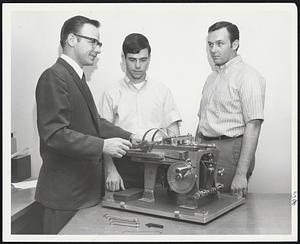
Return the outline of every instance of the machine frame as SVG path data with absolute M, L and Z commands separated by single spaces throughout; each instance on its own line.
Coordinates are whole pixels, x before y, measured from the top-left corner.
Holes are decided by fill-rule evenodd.
M 229 211 L 245 202 L 245 197 L 237 197 L 227 193 L 222 193 L 223 185 L 217 182 L 217 178 L 222 176 L 224 169 L 217 168 L 217 162 L 219 151 L 217 147 L 213 144 L 206 144 L 196 143 L 190 134 L 184 136 L 166 137 L 159 142 L 146 142 L 144 139 L 141 144 L 136 147 L 129 150 L 126 157 L 132 161 L 144 164 L 144 189 L 138 190 L 137 188 L 135 194 L 131 196 L 126 196 L 126 189 L 123 193 L 121 198 L 119 193 L 107 192 L 101 205 L 107 207 L 171 218 L 178 220 L 190 221 L 200 223 L 206 223 Z M 163 173 L 158 180 L 158 169 L 162 169 Z

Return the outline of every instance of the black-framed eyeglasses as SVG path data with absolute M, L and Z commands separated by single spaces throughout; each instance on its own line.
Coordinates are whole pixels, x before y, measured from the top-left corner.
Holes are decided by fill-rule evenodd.
M 75 36 L 83 38 L 89 40 L 93 47 L 94 48 L 96 48 L 96 46 L 99 46 L 100 49 L 102 47 L 102 43 L 96 39 L 94 38 L 89 37 L 82 35 L 74 33 L 73 33 Z

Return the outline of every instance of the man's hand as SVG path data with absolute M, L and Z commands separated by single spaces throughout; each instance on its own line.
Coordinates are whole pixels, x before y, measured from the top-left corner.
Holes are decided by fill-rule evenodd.
M 112 170 L 114 171 L 109 172 L 107 176 L 106 183 L 106 189 L 110 191 L 114 191 L 125 190 L 124 184 L 122 179 L 117 170 Z
M 231 186 L 231 190 L 233 194 L 239 196 L 246 197 L 248 188 L 248 182 L 246 176 L 241 175 L 237 174 L 236 174 L 233 179 Z
M 250 167 L 251 163 L 254 159 L 260 131 L 261 127 L 262 120 L 258 119 L 250 120 L 246 125 L 243 138 L 240 156 L 239 159 L 235 175 L 232 182 L 231 187 L 232 192 L 241 196 L 247 196 L 247 186 L 248 184 L 247 173 Z
M 122 158 L 126 153 L 132 146 L 132 144 L 127 140 L 120 138 L 109 138 L 111 139 L 106 139 L 104 140 L 103 153 L 109 156 L 118 158 Z

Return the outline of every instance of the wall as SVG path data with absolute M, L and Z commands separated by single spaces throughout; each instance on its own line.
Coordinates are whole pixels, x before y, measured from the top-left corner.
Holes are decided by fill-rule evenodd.
M 285 193 L 291 191 L 292 155 L 295 160 L 292 148 L 293 134 L 295 130 L 296 106 L 296 6 L 289 4 L 123 4 L 48 5 L 33 5 L 29 7 L 27 3 L 27 7 L 15 5 L 7 21 L 6 39 L 7 47 L 11 46 L 11 53 L 7 52 L 8 79 L 3 82 L 11 82 L 11 130 L 16 132 L 18 149 L 29 147 L 31 152 L 33 176 L 37 176 L 41 165 L 36 124 L 36 112 L 34 95 L 36 83 L 42 71 L 54 63 L 60 53 L 59 40 L 60 28 L 65 20 L 75 15 L 83 15 L 100 20 L 102 25 L 100 29 L 100 38 L 103 43 L 102 52 L 96 65 L 87 69 L 89 84 L 97 105 L 105 88 L 123 76 L 120 66 L 121 45 L 126 35 L 132 32 L 141 32 L 148 37 L 153 50 L 149 72 L 152 77 L 165 83 L 172 91 L 182 116 L 183 122 L 181 132 L 194 134 L 198 121 L 197 114 L 201 97 L 202 88 L 210 69 L 206 56 L 206 39 L 208 27 L 216 21 L 227 20 L 237 24 L 240 30 L 240 47 L 239 52 L 245 61 L 254 66 L 267 79 L 267 87 L 265 107 L 265 120 L 263 124 L 256 156 L 256 168 L 249 186 L 249 192 L 272 192 Z

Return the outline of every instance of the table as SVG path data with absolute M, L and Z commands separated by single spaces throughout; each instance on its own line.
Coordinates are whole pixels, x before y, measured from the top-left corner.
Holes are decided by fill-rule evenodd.
M 26 189 L 12 189 L 11 198 L 11 234 L 42 234 L 42 208 L 40 204 L 34 200 L 34 196 L 36 187 L 32 188 Z
M 223 235 L 227 234 L 234 235 L 258 235 L 262 234 L 266 235 L 271 234 L 291 234 L 291 203 L 289 194 L 253 194 L 249 193 L 245 203 L 219 217 L 211 222 L 204 224 L 200 224 L 143 214 L 102 207 L 101 204 L 87 209 L 79 210 L 75 216 L 70 221 L 59 233 L 61 235 L 70 235 L 74 234 L 79 235 L 141 235 L 157 235 L 161 234 L 166 235 L 207 235 L 216 234 Z M 106 213 L 121 216 L 138 218 L 141 224 L 139 228 L 120 226 L 109 225 L 108 221 L 102 216 Z M 155 223 L 163 225 L 163 229 L 145 227 L 145 223 Z

